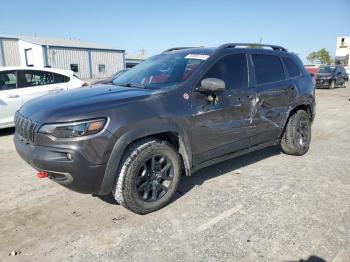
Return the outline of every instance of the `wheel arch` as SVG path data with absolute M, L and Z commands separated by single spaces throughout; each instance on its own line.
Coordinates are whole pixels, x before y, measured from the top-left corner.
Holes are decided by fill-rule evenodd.
M 288 118 L 289 120 L 289 117 L 297 111 L 300 110 L 304 110 L 306 113 L 307 111 L 307 113 L 310 118 L 311 123 L 313 120 L 313 110 L 311 105 L 309 104 L 300 104 L 296 106 L 289 112 Z
M 289 120 L 292 115 L 299 110 L 303 110 L 306 111 L 306 112 L 310 118 L 311 123 L 313 122 L 315 114 L 314 110 L 314 105 L 313 105 L 309 103 L 299 102 L 301 103 L 296 104 L 293 106 L 291 106 L 287 113 L 287 116 L 284 124 L 279 137 L 282 138 Z
M 100 187 L 99 194 L 103 195 L 111 193 L 117 175 L 116 173 L 120 163 L 124 154 L 131 145 L 138 141 L 148 137 L 152 137 L 164 141 L 166 141 L 176 148 L 180 155 L 184 166 L 185 174 L 190 176 L 190 170 L 192 166 L 192 153 L 190 147 L 190 142 L 186 132 L 183 130 L 176 127 L 178 126 L 171 124 L 151 126 L 149 127 L 144 127 L 127 132 L 118 138 L 115 143 L 109 158 L 104 176 Z

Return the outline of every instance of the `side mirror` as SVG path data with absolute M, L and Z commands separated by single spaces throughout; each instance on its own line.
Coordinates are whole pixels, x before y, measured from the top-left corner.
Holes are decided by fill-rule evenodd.
M 207 93 L 205 92 L 213 93 L 220 92 L 225 90 L 225 83 L 223 80 L 216 78 L 206 78 L 201 81 L 201 86 L 196 89 L 197 91 Z
M 341 75 L 341 72 L 338 71 L 336 74 L 337 75 Z
M 310 76 L 313 77 L 316 75 L 314 73 L 310 73 Z

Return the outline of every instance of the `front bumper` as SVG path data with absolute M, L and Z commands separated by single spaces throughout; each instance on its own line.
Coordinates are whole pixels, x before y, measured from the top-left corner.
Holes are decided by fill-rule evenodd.
M 77 150 L 45 146 L 39 146 L 24 142 L 20 138 L 16 131 L 14 139 L 16 149 L 20 156 L 33 167 L 38 170 L 48 172 L 50 179 L 69 189 L 82 193 L 98 193 L 106 168 L 106 164 L 96 165 L 92 164 Z M 71 159 L 66 155 L 71 154 Z
M 328 88 L 329 88 L 331 83 L 331 79 L 316 79 L 316 87 L 319 88 L 323 88 L 321 87 Z

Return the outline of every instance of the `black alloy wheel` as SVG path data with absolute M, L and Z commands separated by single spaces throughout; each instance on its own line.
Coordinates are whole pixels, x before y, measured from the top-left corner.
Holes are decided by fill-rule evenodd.
M 173 181 L 174 176 L 174 172 L 173 165 L 170 159 L 163 155 L 156 155 L 148 159 L 140 169 L 137 176 L 135 180 L 135 189 L 140 199 L 146 202 L 153 202 L 158 200 L 162 198 L 168 191 Z

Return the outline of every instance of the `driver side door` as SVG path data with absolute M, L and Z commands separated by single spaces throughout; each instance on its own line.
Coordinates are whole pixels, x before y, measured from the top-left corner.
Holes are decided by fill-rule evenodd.
M 210 102 L 210 95 L 196 91 L 193 92 L 192 99 L 192 151 L 194 164 L 197 165 L 208 160 L 232 153 L 241 149 L 249 147 L 250 139 L 246 131 L 243 127 L 245 122 L 251 115 L 251 104 L 254 97 L 254 90 L 248 88 L 248 70 L 247 57 L 246 53 L 236 53 L 226 55 L 220 58 L 214 63 L 200 79 L 196 87 L 198 87 L 203 79 L 208 78 L 217 78 L 225 81 L 225 90 L 211 95 L 215 99 Z

